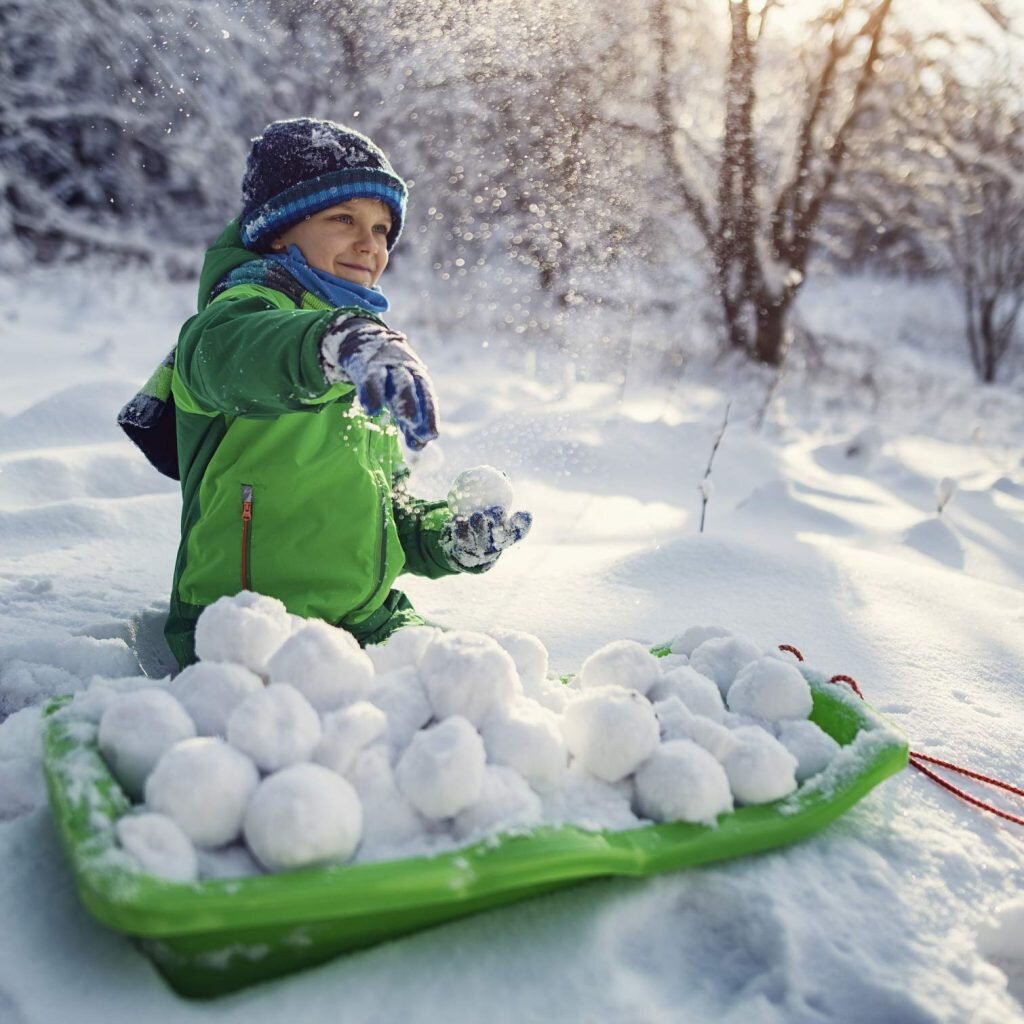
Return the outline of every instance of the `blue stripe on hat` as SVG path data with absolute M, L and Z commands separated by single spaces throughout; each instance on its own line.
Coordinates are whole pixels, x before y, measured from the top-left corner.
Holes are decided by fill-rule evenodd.
M 388 248 L 392 249 L 402 231 L 407 195 L 405 184 L 397 177 L 379 169 L 365 168 L 332 172 L 298 184 L 273 197 L 241 219 L 240 230 L 243 243 L 249 249 L 257 248 L 270 237 L 279 234 L 300 221 L 324 209 L 355 198 L 368 198 L 383 201 L 391 210 L 395 221 L 388 235 Z

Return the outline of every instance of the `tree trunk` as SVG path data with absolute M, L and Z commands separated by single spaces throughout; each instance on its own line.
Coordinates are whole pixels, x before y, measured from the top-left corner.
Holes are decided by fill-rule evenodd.
M 782 366 L 788 345 L 787 323 L 789 311 L 793 297 L 790 293 L 776 298 L 761 297 L 757 303 L 757 327 L 754 354 L 758 361 L 774 367 Z

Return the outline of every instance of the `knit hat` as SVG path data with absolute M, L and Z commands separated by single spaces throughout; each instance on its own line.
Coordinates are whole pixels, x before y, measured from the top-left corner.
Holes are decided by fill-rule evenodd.
M 386 241 L 389 250 L 396 244 L 402 229 L 407 196 L 407 185 L 394 171 L 383 152 L 366 135 L 331 121 L 301 118 L 276 121 L 267 126 L 262 136 L 253 139 L 242 183 L 243 211 L 239 226 L 244 246 L 259 251 L 275 237 L 316 212 L 355 198 L 369 198 L 384 202 L 391 210 L 393 222 Z

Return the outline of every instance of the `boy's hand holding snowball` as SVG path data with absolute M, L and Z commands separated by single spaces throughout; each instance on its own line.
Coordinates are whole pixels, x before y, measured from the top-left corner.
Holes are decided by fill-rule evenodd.
M 532 524 L 532 515 L 527 511 L 509 512 L 513 499 L 512 484 L 506 473 L 489 466 L 480 466 L 458 475 L 449 492 L 448 503 L 453 516 L 442 531 L 441 544 L 450 561 L 459 568 L 485 571 L 495 564 L 502 552 L 526 536 Z
M 335 319 L 324 335 L 321 345 L 321 357 L 325 375 L 330 382 L 347 381 L 355 385 L 359 401 L 369 415 L 376 415 L 387 407 L 410 448 L 419 450 L 438 437 L 435 395 L 426 368 L 410 346 L 405 335 L 366 318 L 352 316 L 346 313 Z

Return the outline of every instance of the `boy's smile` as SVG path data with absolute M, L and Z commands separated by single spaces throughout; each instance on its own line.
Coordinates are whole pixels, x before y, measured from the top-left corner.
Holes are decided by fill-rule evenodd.
M 271 243 L 273 252 L 285 252 L 290 244 L 297 245 L 310 267 L 369 288 L 375 286 L 388 263 L 387 237 L 392 225 L 392 214 L 387 205 L 377 199 L 357 198 L 320 211 L 290 228 Z

